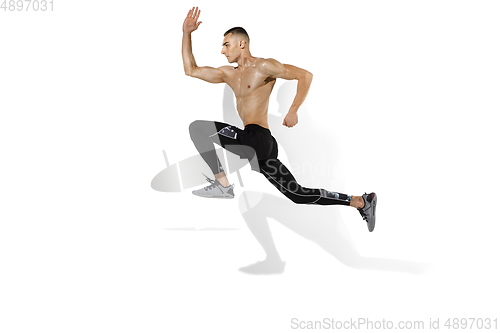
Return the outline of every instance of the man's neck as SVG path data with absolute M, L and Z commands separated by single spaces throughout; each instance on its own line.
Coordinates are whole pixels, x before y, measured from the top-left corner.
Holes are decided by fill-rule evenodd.
M 238 67 L 239 68 L 244 69 L 249 67 L 253 65 L 255 62 L 256 57 L 253 57 L 249 52 L 247 53 L 242 53 L 237 61 Z

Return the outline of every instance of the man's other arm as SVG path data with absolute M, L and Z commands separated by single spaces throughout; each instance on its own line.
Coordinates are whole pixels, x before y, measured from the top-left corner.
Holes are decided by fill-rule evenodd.
M 303 103 L 308 93 L 312 81 L 313 75 L 308 71 L 292 65 L 282 64 L 274 59 L 269 58 L 265 60 L 262 64 L 261 68 L 263 72 L 271 78 L 279 78 L 287 80 L 298 80 L 297 87 L 297 92 L 287 115 L 284 120 L 283 125 L 289 127 L 293 127 L 298 121 L 297 113 L 299 108 Z

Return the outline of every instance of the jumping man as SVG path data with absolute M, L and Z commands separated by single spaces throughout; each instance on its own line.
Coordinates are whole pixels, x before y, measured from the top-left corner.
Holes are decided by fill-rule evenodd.
M 192 193 L 201 197 L 234 198 L 234 185 L 230 184 L 215 151 L 214 143 L 244 158 L 258 162 L 252 164 L 252 169 L 261 173 L 279 190 L 287 197 L 297 204 L 344 205 L 356 208 L 367 223 L 370 232 L 374 230 L 377 199 L 376 193 L 353 196 L 321 189 L 304 187 L 297 183 L 294 177 L 278 158 L 278 145 L 269 128 L 267 118 L 269 98 L 277 79 L 298 80 L 296 96 L 282 124 L 290 129 L 298 123 L 298 109 L 306 98 L 313 76 L 310 72 L 294 66 L 281 63 L 271 58 L 265 59 L 252 56 L 249 49 L 250 40 L 246 30 L 238 26 L 229 30 L 224 34 L 221 53 L 227 58 L 229 63 L 238 63 L 237 67 L 230 66 L 212 67 L 198 67 L 192 53 L 191 33 L 196 30 L 202 22 L 198 20 L 201 11 L 194 7 L 188 13 L 183 25 L 182 52 L 185 74 L 212 83 L 226 83 L 231 87 L 236 97 L 238 113 L 244 124 L 244 130 L 226 123 L 198 120 L 191 123 L 189 130 L 194 144 L 202 157 L 212 170 L 215 180 L 207 178 L 211 184 Z

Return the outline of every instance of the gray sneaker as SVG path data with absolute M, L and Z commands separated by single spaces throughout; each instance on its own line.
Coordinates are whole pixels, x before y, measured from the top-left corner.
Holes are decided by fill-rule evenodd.
M 365 204 L 363 208 L 358 209 L 358 210 L 363 218 L 367 223 L 368 229 L 371 233 L 374 229 L 375 225 L 375 214 L 377 202 L 377 195 L 373 192 L 369 194 L 365 193 L 362 197 L 364 200 Z
M 193 194 L 201 197 L 218 198 L 225 198 L 227 199 L 234 198 L 234 191 L 233 193 L 234 184 L 227 187 L 222 186 L 218 180 L 213 180 L 205 175 L 206 178 L 211 184 L 203 188 L 196 190 L 191 191 Z

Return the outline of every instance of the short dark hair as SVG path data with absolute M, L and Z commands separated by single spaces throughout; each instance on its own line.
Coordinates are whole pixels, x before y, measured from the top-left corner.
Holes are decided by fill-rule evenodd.
M 249 38 L 248 34 L 244 28 L 240 27 L 233 27 L 224 33 L 224 37 L 225 36 L 231 33 L 231 34 L 236 35 L 241 35 L 245 37 L 246 40 L 247 38 L 248 43 L 250 42 L 250 38 Z

